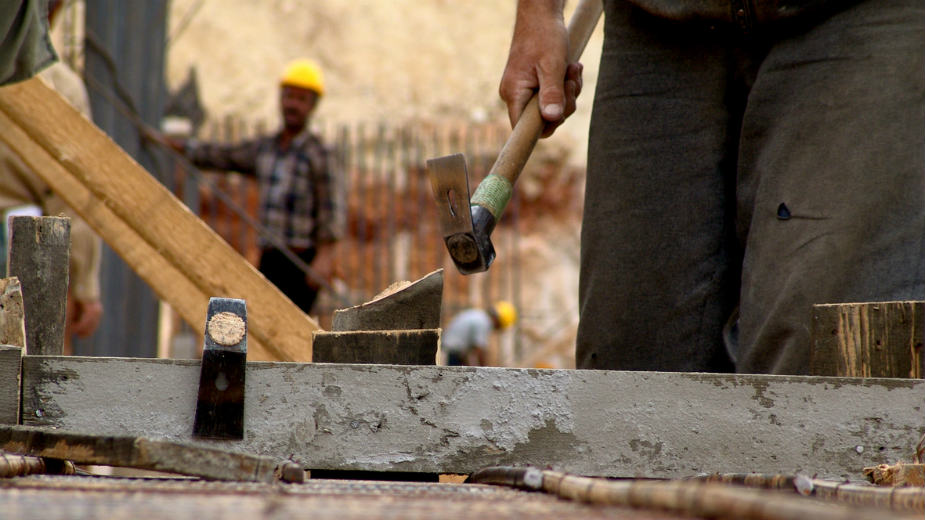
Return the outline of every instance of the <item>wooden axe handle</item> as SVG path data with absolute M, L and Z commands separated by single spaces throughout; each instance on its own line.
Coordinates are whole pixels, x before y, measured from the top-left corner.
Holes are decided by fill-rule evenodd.
M 513 186 L 519 176 L 544 128 L 544 122 L 538 109 L 538 92 L 529 101 L 488 175 L 479 185 L 472 197 L 471 203 L 485 207 L 495 218 L 499 220 L 513 192 Z M 603 11 L 602 0 L 581 0 L 573 14 L 568 27 L 569 43 L 568 62 L 572 63 L 578 61 Z

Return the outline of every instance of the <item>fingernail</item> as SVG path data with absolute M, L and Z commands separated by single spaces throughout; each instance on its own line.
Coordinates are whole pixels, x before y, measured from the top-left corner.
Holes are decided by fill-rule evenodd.
M 543 111 L 544 115 L 548 118 L 555 119 L 562 117 L 563 113 L 563 108 L 561 104 L 549 104 L 544 107 Z

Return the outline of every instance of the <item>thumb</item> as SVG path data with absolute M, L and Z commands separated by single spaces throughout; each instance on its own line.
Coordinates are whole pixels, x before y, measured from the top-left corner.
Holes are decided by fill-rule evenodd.
M 554 59 L 552 60 L 544 60 L 539 63 L 537 74 L 539 81 L 539 107 L 544 120 L 551 122 L 559 122 L 564 118 L 565 102 L 564 82 L 566 69 L 566 62 Z

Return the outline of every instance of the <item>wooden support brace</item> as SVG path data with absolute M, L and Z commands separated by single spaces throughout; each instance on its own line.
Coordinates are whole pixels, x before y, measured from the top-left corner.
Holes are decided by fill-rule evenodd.
M 26 347 L 28 354 L 41 355 L 59 355 L 63 352 L 65 317 L 68 283 L 70 238 L 70 220 L 65 217 L 46 217 L 12 216 L 8 275 L 20 279 L 25 317 Z
M 202 333 L 208 299 L 213 295 L 245 299 L 250 303 L 249 344 L 252 359 L 311 361 L 311 332 L 320 328 L 242 257 L 102 132 L 37 78 L 0 88 L 0 138 L 59 195 L 148 283 L 161 299 L 171 304 L 192 328 Z
M 830 304 L 813 306 L 813 325 L 810 362 L 810 374 L 826 376 L 922 378 L 925 359 L 923 344 L 925 340 L 925 302 L 909 301 Z

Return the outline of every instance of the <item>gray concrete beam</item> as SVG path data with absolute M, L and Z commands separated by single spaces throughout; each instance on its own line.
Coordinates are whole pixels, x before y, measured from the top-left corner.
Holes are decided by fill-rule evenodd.
M 190 434 L 196 402 L 199 365 L 197 361 L 26 356 L 23 363 L 23 424 L 53 426 L 76 432 L 112 435 L 139 435 L 210 445 L 282 459 L 292 456 L 317 469 L 466 473 L 491 465 L 530 464 L 585 475 L 611 476 L 680 477 L 712 472 L 807 472 L 823 478 L 861 478 L 861 467 L 908 458 L 925 425 L 925 380 L 827 378 L 679 373 L 622 372 L 374 365 L 343 365 L 248 362 L 244 441 L 193 441 Z

